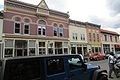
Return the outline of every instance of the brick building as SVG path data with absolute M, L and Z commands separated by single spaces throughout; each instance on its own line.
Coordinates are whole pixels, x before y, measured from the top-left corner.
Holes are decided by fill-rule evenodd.
M 37 5 L 30 4 L 15 0 L 5 0 L 4 11 L 4 18 L 2 38 L 2 43 L 4 44 L 3 51 L 3 58 L 6 57 L 25 56 L 37 55 L 48 54 L 68 54 L 69 52 L 69 42 L 68 37 L 69 39 L 68 21 L 69 15 L 66 13 L 61 12 L 50 9 L 48 7 L 45 1 L 43 0 Z
M 102 44 L 101 48 L 102 46 L 102 51 L 103 53 L 107 53 L 113 51 L 113 52 L 120 51 L 120 39 L 119 38 L 120 34 L 119 34 L 115 32 L 102 29 L 100 30 L 101 32 L 101 38 Z

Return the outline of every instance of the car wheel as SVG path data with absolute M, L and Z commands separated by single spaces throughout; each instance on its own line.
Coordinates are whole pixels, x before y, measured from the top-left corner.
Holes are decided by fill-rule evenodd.
M 103 74 L 99 76 L 98 80 L 108 80 L 108 79 L 107 75 Z

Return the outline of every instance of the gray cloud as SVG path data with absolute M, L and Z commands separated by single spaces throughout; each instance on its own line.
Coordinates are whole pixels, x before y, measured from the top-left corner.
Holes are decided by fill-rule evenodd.
M 46 2 L 49 8 L 52 9 L 59 11 L 66 12 L 67 9 L 66 8 L 67 4 L 66 6 L 67 0 L 46 0 Z
M 120 0 L 107 0 L 107 6 L 111 11 L 112 15 L 116 15 L 120 13 Z
M 100 18 L 96 16 L 90 16 L 89 18 L 92 23 L 95 23 L 100 25 L 106 27 L 117 29 L 120 28 L 120 19 L 114 20 L 114 19 L 113 17 L 113 21 L 105 20 L 107 19 Z

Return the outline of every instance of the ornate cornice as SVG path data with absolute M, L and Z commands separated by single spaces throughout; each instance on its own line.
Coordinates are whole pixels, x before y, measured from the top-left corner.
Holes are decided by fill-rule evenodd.
M 50 9 L 45 9 L 41 8 L 36 5 L 25 3 L 20 1 L 6 0 L 5 1 L 5 7 L 6 9 L 4 10 L 7 10 L 7 7 L 12 7 L 13 8 L 26 10 L 26 12 L 29 11 L 33 12 L 37 14 L 38 11 L 40 11 L 38 10 L 43 11 L 40 15 L 48 16 L 50 13 L 50 17 L 52 15 L 53 16 L 57 16 L 59 19 L 59 17 L 64 18 L 69 18 L 69 15 L 66 13 L 61 12 Z M 45 14 L 42 13 L 46 12 L 45 13 Z

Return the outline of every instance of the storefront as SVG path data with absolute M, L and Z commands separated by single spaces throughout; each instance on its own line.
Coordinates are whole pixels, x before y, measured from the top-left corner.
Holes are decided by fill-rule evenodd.
M 78 43 L 74 42 L 76 43 L 71 43 L 71 54 L 80 54 L 84 55 L 87 51 L 87 43 Z
M 3 57 L 10 57 L 25 56 L 30 56 L 39 55 L 54 54 L 68 54 L 69 52 L 69 42 L 67 41 L 51 40 L 40 40 L 36 39 L 38 40 L 32 39 L 14 39 L 10 38 L 12 39 L 4 39 L 3 44 L 4 44 L 3 51 L 4 55 L 3 53 Z

